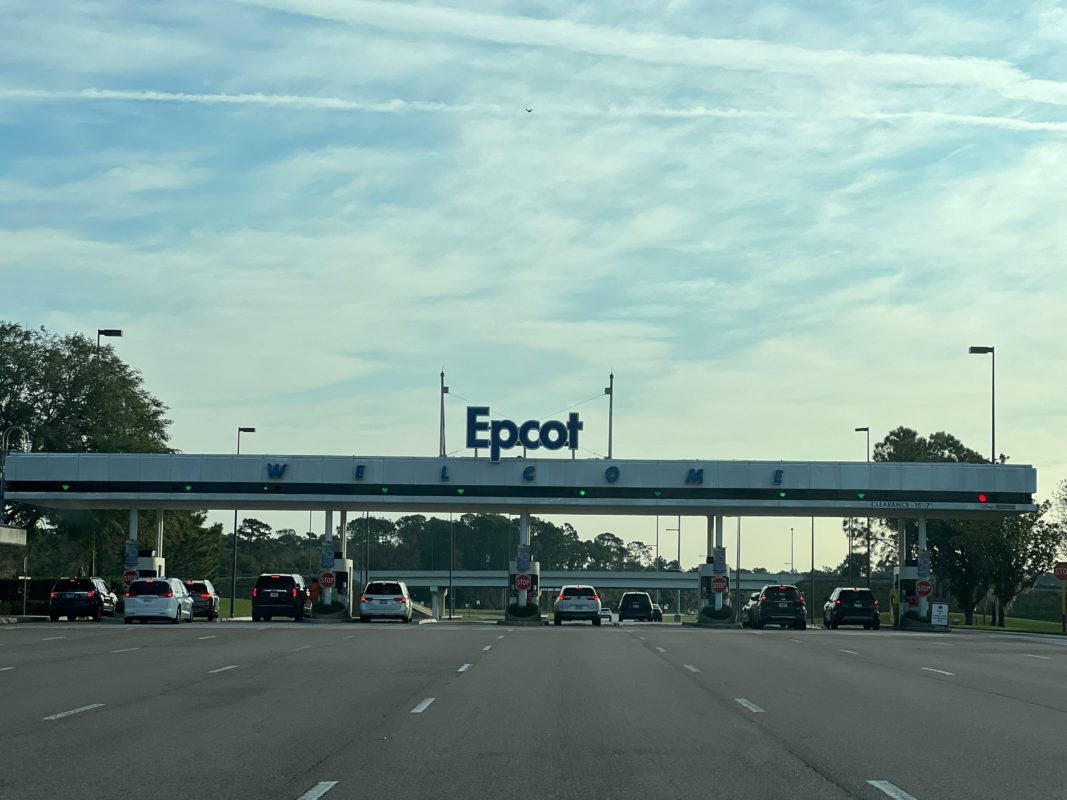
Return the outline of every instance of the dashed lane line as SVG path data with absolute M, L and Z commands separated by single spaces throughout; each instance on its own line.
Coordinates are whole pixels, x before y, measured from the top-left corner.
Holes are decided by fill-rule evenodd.
M 205 636 L 197 637 L 197 640 L 205 640 L 217 638 L 214 634 L 209 636 Z
M 141 649 L 140 647 L 128 647 L 130 648 L 125 648 L 113 650 L 109 651 L 110 654 L 128 652 Z
M 62 712 L 43 718 L 43 721 L 49 721 L 56 720 L 81 713 L 101 707 L 105 704 L 98 703 Z
M 658 646 L 655 648 L 658 652 L 663 653 L 667 652 L 666 651 L 666 649 Z
M 866 782 L 894 800 L 918 800 L 914 796 L 908 793 L 886 780 L 869 780 Z
M 67 638 L 64 636 L 56 636 L 54 637 L 49 637 L 41 639 L 41 641 L 52 641 Z
M 504 635 L 499 635 L 497 638 L 498 640 L 501 639 L 505 638 Z
M 764 713 L 765 710 L 744 698 L 735 698 L 735 701 L 747 709 L 754 713 Z
M 1034 654 L 1024 653 L 1023 656 L 1027 657 L 1040 659 L 1045 660 L 1052 660 L 1050 656 L 1046 656 Z
M 312 645 L 305 645 L 295 649 L 294 652 L 297 652 L 312 648 Z
M 317 800 L 323 796 L 338 784 L 338 781 L 321 781 L 299 797 L 297 800 Z
M 848 654 L 857 655 L 859 654 L 859 652 L 845 649 L 841 649 L 840 652 Z
M 483 653 L 491 650 L 492 649 L 492 645 L 487 645 L 482 648 Z
M 457 673 L 464 673 L 472 668 L 472 664 L 467 663 L 458 668 Z
M 699 669 L 692 665 L 686 664 L 682 666 L 691 672 L 695 673 L 699 673 L 700 671 Z
M 435 698 L 431 697 L 425 699 L 422 701 L 409 712 L 412 714 L 420 714 L 424 712 L 435 700 Z
M 940 674 L 948 676 L 955 676 L 955 673 L 933 668 L 923 667 L 922 666 L 921 670 Z
M 208 671 L 208 674 L 215 674 L 234 669 L 238 668 L 238 665 L 229 665 L 220 668 Z
M 10 666 L 8 667 L 4 667 L 0 668 L 0 672 L 5 671 L 13 670 L 15 668 Z

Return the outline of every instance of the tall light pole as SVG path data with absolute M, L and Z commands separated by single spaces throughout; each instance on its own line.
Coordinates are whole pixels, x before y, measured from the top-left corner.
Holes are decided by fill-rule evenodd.
M 991 463 L 997 463 L 997 454 L 995 442 L 995 347 L 991 346 L 971 346 L 968 352 L 971 354 L 989 354 L 991 357 L 991 459 Z
M 446 457 L 445 411 L 445 395 L 449 393 L 449 387 L 444 384 L 445 374 L 442 368 L 440 375 L 440 419 L 439 442 L 439 457 Z
M 29 435 L 27 431 L 20 426 L 15 425 L 7 428 L 0 437 L 0 524 L 5 524 L 7 518 L 6 514 L 5 499 L 6 471 L 6 460 L 9 449 L 9 438 L 13 432 L 19 431 L 24 438 L 24 449 L 28 450 Z
M 870 528 L 870 518 L 868 517 L 866 521 L 866 527 L 867 573 L 867 588 L 871 587 L 871 551 Z M 870 426 L 855 427 L 855 432 L 864 432 L 866 435 L 866 463 L 870 464 Z M 851 545 L 852 537 L 850 532 L 849 543 L 850 541 L 850 560 L 851 558 Z M 851 562 L 850 564 L 850 576 L 851 574 Z
M 236 580 L 237 562 L 237 532 L 238 510 L 234 509 L 233 538 L 232 568 L 231 585 L 230 617 L 233 618 L 235 614 Z M 253 433 L 257 430 L 253 427 L 238 427 L 237 432 L 237 443 L 236 454 L 240 456 L 240 441 L 242 433 Z
M 793 573 L 795 572 L 794 558 L 794 529 L 792 526 L 790 529 L 790 572 Z
M 608 436 L 608 451 L 607 455 L 608 459 L 612 459 L 613 455 L 613 405 L 614 391 L 613 393 L 614 378 L 613 371 L 609 375 L 609 386 L 604 389 L 604 393 L 609 396 L 609 413 Z
M 100 341 L 101 337 L 122 337 L 124 332 L 120 329 L 97 329 L 96 348 L 98 353 L 100 349 Z

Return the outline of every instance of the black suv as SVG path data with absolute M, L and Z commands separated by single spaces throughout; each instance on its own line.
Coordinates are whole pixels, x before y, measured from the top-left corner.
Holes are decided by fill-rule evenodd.
M 864 629 L 880 629 L 879 601 L 870 589 L 864 588 L 836 587 L 823 606 L 823 616 L 824 626 L 829 629 L 837 629 L 840 624 L 862 624 Z
M 291 617 L 298 622 L 311 613 L 311 601 L 304 579 L 298 574 L 265 574 L 260 575 L 252 592 L 252 619 L 255 623 L 261 620 L 270 621 L 273 616 Z
M 206 580 L 188 580 L 182 581 L 193 600 L 193 617 L 200 616 L 205 616 L 208 621 L 217 621 L 219 617 L 219 612 L 221 600 L 219 595 L 210 581 Z
M 758 629 L 768 624 L 777 624 L 783 627 L 790 627 L 802 630 L 806 628 L 806 619 L 807 611 L 804 597 L 796 585 L 768 585 L 763 587 L 756 602 L 747 606 L 749 619 L 751 626 Z
M 100 620 L 102 615 L 114 616 L 117 603 L 117 597 L 102 579 L 97 577 L 63 578 L 57 581 L 50 593 L 49 614 L 51 621 L 58 621 L 60 617 L 65 615 L 71 622 L 80 617 L 91 617 L 95 620 Z
M 619 622 L 628 619 L 641 620 L 650 622 L 654 620 L 653 604 L 650 595 L 646 592 L 627 592 L 622 595 L 619 606 L 618 615 Z

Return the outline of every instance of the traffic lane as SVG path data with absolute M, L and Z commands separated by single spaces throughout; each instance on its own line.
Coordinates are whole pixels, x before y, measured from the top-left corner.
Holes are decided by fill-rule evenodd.
M 26 764 L 26 768 L 0 776 L 0 782 L 17 797 L 79 785 L 89 797 L 113 787 L 116 774 L 126 774 L 142 754 L 153 784 L 187 793 L 211 793 L 231 797 L 287 796 L 278 790 L 316 776 L 315 765 L 334 748 L 362 741 L 366 728 L 404 707 L 448 666 L 487 639 L 484 633 L 453 631 L 451 635 L 419 635 L 419 628 L 408 626 L 406 636 L 369 631 L 348 633 L 353 626 L 330 626 L 335 633 L 306 639 L 312 628 L 275 638 L 269 657 L 212 674 L 201 666 L 195 678 L 190 678 L 176 658 L 156 666 L 158 690 L 127 697 L 121 676 L 111 699 L 105 705 L 71 717 L 24 727 L 4 744 L 6 764 Z M 35 766 L 41 753 L 65 753 L 45 773 Z
M 521 628 L 476 658 L 470 669 L 452 674 L 426 690 L 433 703 L 418 713 L 401 714 L 383 722 L 371 747 L 338 752 L 335 761 L 324 763 L 324 771 L 360 783 L 368 797 L 384 793 L 393 798 L 502 796 L 514 792 L 518 780 L 524 793 L 543 798 L 630 798 L 707 796 L 713 788 L 718 796 L 765 797 L 793 795 L 824 798 L 851 797 L 776 743 L 730 697 L 705 690 L 667 663 L 642 649 L 623 629 L 565 626 L 539 629 Z M 767 758 L 753 758 L 753 752 L 767 751 Z
M 961 637 L 949 642 L 950 636 L 931 634 L 905 634 L 893 637 L 877 632 L 853 632 L 844 635 L 839 631 L 808 631 L 802 636 L 805 644 L 831 652 L 844 652 L 856 656 L 857 660 L 911 673 L 917 666 L 925 671 L 938 670 L 952 673 L 959 683 L 987 692 L 1013 698 L 1020 701 L 1067 711 L 1067 687 L 1063 679 L 1067 665 L 1067 649 L 1039 642 L 1007 637 Z
M 1064 712 L 1021 702 L 960 684 L 952 677 L 920 671 L 918 664 L 910 671 L 858 661 L 856 655 L 813 648 L 800 635 L 762 635 L 746 631 L 695 631 L 692 637 L 658 635 L 649 637 L 646 646 L 665 641 L 666 656 L 699 666 L 710 665 L 694 680 L 715 681 L 736 692 L 747 686 L 749 698 L 765 710 L 761 718 L 776 720 L 778 730 L 788 731 L 805 757 L 851 786 L 860 780 L 887 779 L 919 799 L 934 798 L 1017 797 L 1060 796 L 1067 787 L 1058 765 L 1062 755 L 1061 733 L 1067 721 Z

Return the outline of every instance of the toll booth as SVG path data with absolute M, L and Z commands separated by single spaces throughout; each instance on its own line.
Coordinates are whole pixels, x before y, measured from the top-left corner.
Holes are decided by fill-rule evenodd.
M 341 553 L 336 553 L 334 565 L 332 570 L 335 575 L 335 588 L 339 597 L 345 597 L 352 591 L 357 593 L 361 592 L 363 587 L 356 586 L 354 589 L 350 586 L 353 580 L 358 580 L 358 576 L 353 577 L 353 561 L 350 559 L 345 559 L 341 558 Z
M 700 607 L 716 606 L 715 598 L 716 594 L 714 586 L 716 578 L 721 578 L 725 583 L 724 590 L 720 593 L 722 599 L 718 607 L 729 604 L 731 585 L 729 568 L 725 567 L 726 572 L 717 574 L 715 563 L 706 563 L 698 566 L 699 586 Z
M 916 560 L 908 559 L 903 567 L 893 567 L 893 590 L 898 600 L 897 606 L 894 610 L 894 624 L 899 624 L 902 614 L 910 610 L 919 611 L 919 598 L 916 590 L 916 586 L 919 579 L 918 574 L 918 564 Z
M 165 559 L 156 555 L 156 550 L 152 549 L 139 549 L 138 553 L 136 570 L 139 577 L 165 577 L 166 573 L 165 566 Z
M 509 605 L 517 604 L 519 590 L 515 582 L 520 574 L 529 576 L 531 584 L 527 591 L 527 604 L 538 605 L 540 594 L 540 566 L 538 561 L 530 561 L 530 567 L 524 574 L 518 571 L 515 561 L 511 561 L 509 565 L 508 586 Z

